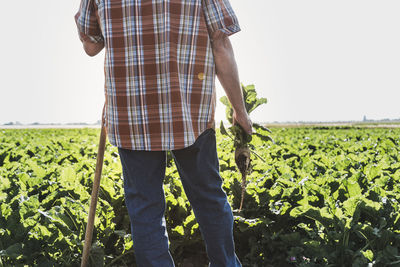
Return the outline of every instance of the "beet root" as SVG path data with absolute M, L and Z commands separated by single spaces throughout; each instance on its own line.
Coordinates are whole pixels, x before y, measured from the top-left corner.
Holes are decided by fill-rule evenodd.
M 242 176 L 242 181 L 241 185 L 242 189 L 241 196 L 241 201 L 239 211 L 243 210 L 242 209 L 244 198 L 246 187 L 246 177 L 249 172 L 250 172 L 251 165 L 250 151 L 248 147 L 240 147 L 235 150 L 235 161 L 238 168 Z
M 251 162 L 250 155 L 250 151 L 248 147 L 240 147 L 242 148 L 237 148 L 235 151 L 235 161 L 237 166 L 239 170 L 242 175 L 248 173 L 250 168 L 250 160 Z

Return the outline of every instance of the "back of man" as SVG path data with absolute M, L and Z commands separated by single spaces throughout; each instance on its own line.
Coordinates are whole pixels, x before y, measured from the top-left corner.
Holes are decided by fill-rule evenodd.
M 174 266 L 168 247 L 168 239 L 164 218 L 165 202 L 162 184 L 165 173 L 166 150 L 172 152 L 186 193 L 196 215 L 205 243 L 211 266 L 241 266 L 234 252 L 232 211 L 222 187 L 216 150 L 214 124 L 215 100 L 215 76 L 219 78 L 235 111 L 234 118 L 247 132 L 251 133 L 251 122 L 244 108 L 236 65 L 228 36 L 240 30 L 239 24 L 228 0 L 82 0 L 79 11 L 75 17 L 81 39 L 88 54 L 94 56 L 105 47 L 105 95 L 106 99 L 104 117 L 110 143 L 118 147 L 123 169 L 125 200 L 130 218 L 137 266 Z

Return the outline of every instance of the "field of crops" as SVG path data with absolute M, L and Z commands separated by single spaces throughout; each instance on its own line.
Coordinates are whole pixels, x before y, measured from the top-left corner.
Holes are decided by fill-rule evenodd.
M 254 137 L 251 143 L 264 161 L 254 156 L 252 173 L 248 177 L 248 182 L 242 212 L 237 211 L 241 198 L 241 178 L 235 167 L 231 139 L 217 134 L 221 174 L 224 179 L 224 188 L 235 211 L 235 237 L 237 253 L 244 266 L 400 266 L 400 129 L 372 129 L 345 127 L 301 127 L 297 128 L 272 128 L 271 136 L 275 143 Z M 99 129 L 39 129 L 22 130 L 0 129 L 0 266 L 79 266 L 96 159 Z M 92 266 L 132 266 L 133 259 L 132 244 L 129 234 L 129 220 L 124 203 L 122 185 L 122 172 L 116 148 L 108 144 L 106 152 L 91 255 Z M 171 251 L 178 267 L 184 260 L 207 264 L 205 252 L 198 226 L 182 188 L 175 166 L 170 156 L 165 181 L 167 208 L 166 216 L 171 244 Z

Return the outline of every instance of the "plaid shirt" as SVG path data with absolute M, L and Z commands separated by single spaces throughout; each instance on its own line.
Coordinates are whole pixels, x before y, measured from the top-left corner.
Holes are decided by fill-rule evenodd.
M 75 17 L 76 22 L 81 39 L 88 39 L 92 42 L 105 42 L 105 110 L 104 115 L 108 138 L 111 144 L 123 148 L 135 150 L 171 150 L 184 148 L 192 145 L 200 134 L 207 129 L 215 127 L 214 116 L 216 102 L 215 85 L 215 66 L 210 37 L 214 31 L 220 30 L 228 36 L 241 30 L 229 0 L 82 0 L 79 10 Z

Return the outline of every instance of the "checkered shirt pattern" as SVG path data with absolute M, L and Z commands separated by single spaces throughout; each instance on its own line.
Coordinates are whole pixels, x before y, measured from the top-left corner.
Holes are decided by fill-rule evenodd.
M 88 39 L 92 42 L 104 42 L 105 48 L 105 109 L 104 116 L 109 142 L 115 146 L 135 150 L 161 151 L 181 149 L 192 145 L 200 134 L 207 129 L 215 127 L 214 115 L 216 102 L 215 85 L 215 64 L 211 46 L 211 34 L 218 30 L 229 36 L 241 30 L 237 18 L 228 0 L 82 0 L 80 7 L 75 19 L 81 39 Z

